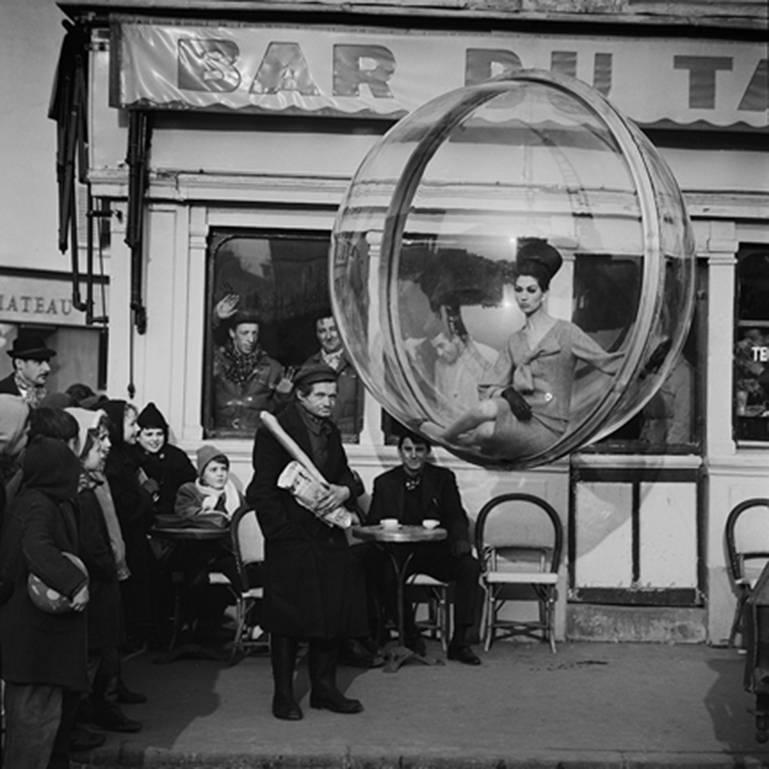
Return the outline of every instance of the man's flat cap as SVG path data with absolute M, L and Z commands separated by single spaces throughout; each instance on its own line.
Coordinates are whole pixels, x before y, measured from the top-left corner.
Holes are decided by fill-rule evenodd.
M 310 385 L 321 382 L 336 382 L 338 376 L 336 371 L 325 363 L 312 363 L 304 366 L 299 370 L 294 378 L 294 383 L 295 387 L 301 387 Z

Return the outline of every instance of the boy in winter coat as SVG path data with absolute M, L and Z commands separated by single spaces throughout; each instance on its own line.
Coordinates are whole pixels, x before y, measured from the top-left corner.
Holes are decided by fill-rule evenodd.
M 175 506 L 175 516 L 184 521 L 184 525 L 208 527 L 226 527 L 233 514 L 243 504 L 243 497 L 229 477 L 230 462 L 225 454 L 212 445 L 202 445 L 197 452 L 198 478 L 181 486 L 177 494 Z
M 175 526 L 184 527 L 226 529 L 233 514 L 243 504 L 243 498 L 230 477 L 229 460 L 219 449 L 210 445 L 202 445 L 197 452 L 198 479 L 184 484 L 178 490 L 175 507 Z M 215 631 L 221 619 L 225 606 L 232 600 L 229 591 L 217 591 L 214 586 L 208 585 L 204 575 L 212 571 L 224 573 L 232 584 L 237 584 L 238 579 L 236 566 L 229 539 L 221 541 L 180 543 L 174 554 L 174 560 L 187 575 L 188 582 L 195 587 L 195 608 L 198 630 L 203 633 L 209 630 Z

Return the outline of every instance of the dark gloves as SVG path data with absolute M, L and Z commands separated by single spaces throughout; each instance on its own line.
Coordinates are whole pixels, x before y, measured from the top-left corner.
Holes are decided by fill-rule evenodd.
M 507 387 L 502 391 L 501 395 L 508 403 L 514 416 L 521 421 L 526 421 L 530 420 L 532 413 L 531 408 L 525 399 L 512 387 Z
M 450 551 L 452 556 L 456 557 L 460 557 L 471 553 L 471 547 L 469 542 L 465 540 L 455 540 L 450 545 Z

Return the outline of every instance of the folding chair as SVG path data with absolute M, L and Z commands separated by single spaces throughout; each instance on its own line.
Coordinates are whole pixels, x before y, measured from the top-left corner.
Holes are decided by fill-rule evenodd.
M 505 637 L 521 634 L 543 636 L 555 654 L 555 633 L 554 628 L 556 589 L 563 545 L 563 526 L 559 516 L 550 504 L 534 495 L 523 493 L 510 493 L 494 497 L 485 504 L 478 515 L 475 528 L 476 549 L 482 564 L 481 582 L 485 592 L 482 632 L 485 651 L 489 650 L 496 636 Z M 539 620 L 503 619 L 501 612 L 506 602 L 531 597 L 532 592 L 538 603 Z
M 418 605 L 422 603 L 427 603 L 427 617 L 415 621 L 416 626 L 420 633 L 425 633 L 430 637 L 439 639 L 445 653 L 447 651 L 451 630 L 451 623 L 449 607 L 449 583 L 443 582 L 425 574 L 416 572 L 407 579 L 408 599 L 411 603 L 413 613 L 416 618 Z
M 729 573 L 737 593 L 737 602 L 727 644 L 733 647 L 737 633 L 743 634 L 743 616 L 746 604 L 764 567 L 769 561 L 769 498 L 749 498 L 738 504 L 731 510 L 726 520 L 725 533 Z
M 233 665 L 240 661 L 252 650 L 266 651 L 270 647 L 266 634 L 256 635 L 260 629 L 253 620 L 253 610 L 257 603 L 263 596 L 263 587 L 254 567 L 264 562 L 264 540 L 254 509 L 241 509 L 234 514 L 230 523 L 230 532 L 238 577 L 240 584 L 231 586 L 236 600 L 236 625 L 229 662 Z

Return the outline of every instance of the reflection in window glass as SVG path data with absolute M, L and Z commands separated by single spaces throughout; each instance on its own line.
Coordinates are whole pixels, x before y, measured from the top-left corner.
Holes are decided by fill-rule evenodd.
M 698 411 L 699 395 L 698 366 L 700 327 L 702 320 L 699 308 L 695 306 L 695 315 L 682 350 L 671 371 L 656 393 L 640 412 L 606 438 L 589 447 L 587 451 L 627 453 L 690 453 L 698 450 L 700 442 Z M 640 297 L 631 290 L 633 286 L 640 287 L 640 265 L 624 260 L 605 262 L 587 262 L 575 271 L 577 303 L 576 316 L 580 317 L 581 325 L 592 329 L 611 328 L 621 317 L 623 312 L 634 312 L 633 305 Z M 619 300 L 608 304 L 590 303 L 591 288 L 604 283 L 603 292 L 597 296 L 617 296 Z M 670 281 L 671 291 L 665 303 L 680 301 L 675 292 L 675 283 Z M 617 293 L 622 285 L 626 288 L 623 294 Z M 698 280 L 703 281 L 705 276 L 698 273 Z M 612 314 L 618 314 L 617 318 L 611 319 Z M 615 286 L 613 291 L 606 286 Z
M 769 441 L 769 248 L 754 246 L 743 246 L 738 255 L 736 290 L 736 316 L 733 367 L 734 385 L 733 391 L 734 435 L 737 440 Z
M 292 375 L 303 364 L 322 360 L 339 371 L 337 403 L 333 417 L 345 440 L 358 440 L 362 418 L 362 386 L 344 351 L 330 308 L 327 277 L 329 241 L 328 233 L 244 231 L 217 230 L 210 235 L 208 254 L 208 313 L 203 420 L 207 436 L 252 437 L 258 425 L 260 410 L 276 412 L 292 397 Z

